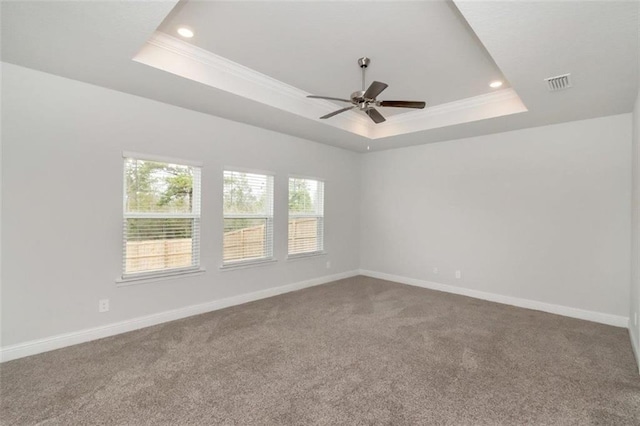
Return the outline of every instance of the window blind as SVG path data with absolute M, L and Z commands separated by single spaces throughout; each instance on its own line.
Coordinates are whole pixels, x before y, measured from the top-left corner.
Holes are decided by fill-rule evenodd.
M 123 278 L 150 275 L 161 275 L 182 270 L 197 269 L 200 265 L 200 240 L 201 168 L 194 166 L 124 157 L 123 256 Z
M 324 250 L 324 182 L 317 180 L 298 178 L 289 178 L 289 185 L 288 255 L 293 255 L 320 252 Z
M 273 254 L 273 176 L 267 175 L 227 170 L 224 173 L 223 204 L 224 227 L 223 248 L 223 265 L 228 265 L 244 262 L 259 261 L 272 258 Z

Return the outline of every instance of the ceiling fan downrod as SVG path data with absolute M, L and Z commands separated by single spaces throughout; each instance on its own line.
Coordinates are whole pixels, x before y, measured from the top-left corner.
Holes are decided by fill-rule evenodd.
M 365 56 L 358 59 L 358 63 L 362 70 L 362 92 L 366 91 L 365 90 L 365 75 L 366 69 L 370 63 L 371 62 L 370 58 L 369 58 Z

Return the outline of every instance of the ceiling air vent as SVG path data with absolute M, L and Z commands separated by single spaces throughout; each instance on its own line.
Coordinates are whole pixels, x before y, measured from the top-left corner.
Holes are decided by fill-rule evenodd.
M 549 91 L 557 91 L 565 89 L 572 87 L 572 84 L 570 78 L 570 74 L 561 75 L 544 79 L 547 84 Z

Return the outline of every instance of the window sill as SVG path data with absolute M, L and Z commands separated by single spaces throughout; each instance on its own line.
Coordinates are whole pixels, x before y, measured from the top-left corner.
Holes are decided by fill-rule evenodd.
M 124 287 L 128 286 L 148 283 L 152 282 L 161 281 L 200 275 L 204 274 L 207 271 L 203 268 L 198 268 L 200 269 L 171 272 L 155 275 L 124 277 L 115 280 L 117 287 Z
M 273 258 L 269 258 L 267 259 L 240 261 L 234 263 L 224 264 L 218 268 L 222 271 L 227 271 L 241 269 L 256 267 L 269 265 L 277 262 L 277 260 Z
M 289 255 L 287 256 L 286 260 L 289 261 L 294 261 L 321 256 L 327 255 L 328 253 L 327 252 L 323 250 L 324 251 L 319 251 L 304 253 Z

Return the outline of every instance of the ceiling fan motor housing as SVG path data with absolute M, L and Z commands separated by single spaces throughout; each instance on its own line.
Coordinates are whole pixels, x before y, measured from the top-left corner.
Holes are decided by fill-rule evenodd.
M 354 105 L 358 105 L 361 109 L 363 109 L 363 105 L 367 103 L 367 101 L 364 97 L 364 91 L 354 91 L 350 96 L 351 101 Z

